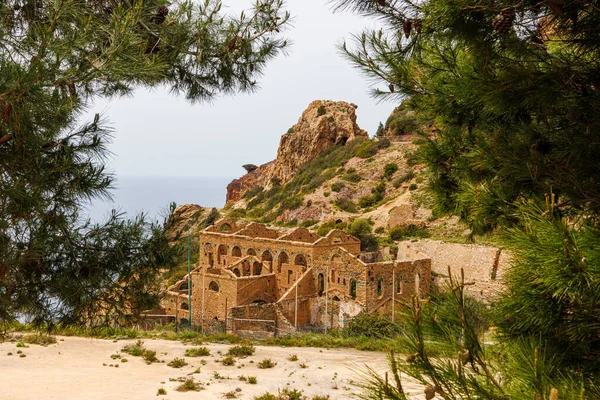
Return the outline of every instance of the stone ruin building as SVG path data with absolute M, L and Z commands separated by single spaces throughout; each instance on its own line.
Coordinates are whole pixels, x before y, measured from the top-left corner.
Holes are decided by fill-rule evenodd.
M 389 316 L 398 304 L 409 301 L 414 293 L 424 294 L 429 290 L 431 279 L 431 259 L 423 254 L 412 250 L 407 246 L 400 249 L 396 258 L 370 253 L 361 253 L 359 239 L 339 230 L 332 230 L 324 238 L 304 228 L 285 231 L 275 230 L 254 222 L 244 225 L 223 218 L 200 233 L 200 263 L 191 273 L 192 323 L 197 326 L 219 322 L 235 333 L 260 332 L 270 335 L 292 333 L 299 329 L 329 329 L 341 328 L 360 312 L 378 313 Z M 187 283 L 187 276 L 168 289 L 162 305 L 166 314 L 174 317 L 182 324 L 188 324 L 189 309 Z

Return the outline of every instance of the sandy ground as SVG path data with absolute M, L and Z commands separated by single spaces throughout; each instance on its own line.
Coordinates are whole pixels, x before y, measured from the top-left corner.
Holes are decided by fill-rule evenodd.
M 123 346 L 136 340 L 122 340 L 118 341 L 72 337 L 58 337 L 59 343 L 45 347 L 30 344 L 28 348 L 17 348 L 15 342 L 0 342 L 0 400 L 45 399 L 199 399 L 223 399 L 224 393 L 241 389 L 237 394 L 237 399 L 249 399 L 266 392 L 276 393 L 279 388 L 301 389 L 309 399 L 316 395 L 329 395 L 331 399 L 353 399 L 360 389 L 355 386 L 360 381 L 366 365 L 383 373 L 387 368 L 385 353 L 341 349 L 289 348 L 265 346 L 256 346 L 256 353 L 250 357 L 238 360 L 235 366 L 224 366 L 217 361 L 221 358 L 218 352 L 225 354 L 231 345 L 219 344 L 206 344 L 212 355 L 207 357 L 184 357 L 185 349 L 194 346 L 175 341 L 147 339 L 143 346 L 156 351 L 159 359 L 166 362 L 148 365 L 139 357 L 122 354 L 129 362 L 111 359 L 110 355 L 119 353 Z M 201 372 L 191 375 L 198 381 L 204 383 L 205 390 L 198 392 L 178 392 L 174 389 L 181 383 L 169 379 L 185 378 L 198 368 Z M 184 358 L 190 364 L 178 370 L 166 365 L 176 357 Z M 265 358 L 270 358 L 278 363 L 273 369 L 259 369 L 256 364 Z M 258 383 L 253 385 L 238 379 L 240 375 L 257 377 Z M 417 385 L 408 385 L 420 398 L 423 391 Z M 288 360 L 289 354 L 296 354 L 300 360 L 293 362 Z M 168 394 L 156 397 L 158 388 L 164 388 Z M 27 356 L 20 358 L 19 349 Z M 301 363 L 307 364 L 308 368 L 300 368 Z M 215 372 L 224 377 L 215 379 Z M 206 365 L 201 364 L 202 359 L 206 360 Z

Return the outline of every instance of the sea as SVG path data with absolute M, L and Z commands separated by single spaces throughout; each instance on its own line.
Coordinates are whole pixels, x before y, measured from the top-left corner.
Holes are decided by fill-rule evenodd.
M 133 217 L 142 212 L 146 214 L 149 219 L 162 220 L 168 213 L 170 203 L 174 202 L 178 205 L 193 203 L 205 207 L 223 207 L 225 203 L 227 184 L 234 178 L 222 177 L 174 177 L 152 176 L 117 176 L 114 184 L 115 188 L 110 191 L 112 200 L 98 199 L 86 206 L 82 216 L 90 218 L 93 222 L 100 222 L 106 219 L 113 209 L 125 213 L 127 217 Z

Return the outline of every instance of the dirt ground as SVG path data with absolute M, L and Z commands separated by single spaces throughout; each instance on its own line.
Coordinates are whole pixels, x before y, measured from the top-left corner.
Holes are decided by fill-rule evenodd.
M 73 337 L 58 337 L 59 343 L 45 347 L 31 344 L 26 348 L 17 348 L 15 342 L 0 342 L 0 398 L 4 400 L 45 399 L 88 399 L 221 399 L 226 392 L 235 391 L 238 399 L 250 399 L 266 392 L 277 393 L 278 389 L 287 388 L 301 390 L 309 399 L 316 395 L 329 395 L 331 399 L 352 399 L 360 390 L 356 386 L 368 366 L 380 372 L 387 371 L 386 354 L 376 352 L 365 352 L 345 349 L 291 348 L 256 346 L 256 353 L 252 356 L 238 360 L 234 366 L 225 366 L 218 362 L 231 346 L 224 344 L 206 344 L 212 354 L 207 357 L 184 357 L 185 349 L 194 346 L 175 341 L 146 339 L 143 347 L 156 351 L 159 359 L 164 362 L 147 365 L 141 357 L 134 357 L 119 351 L 127 344 L 134 343 L 135 339 L 118 341 Z M 181 383 L 173 380 L 191 377 L 204 384 L 204 390 L 197 392 L 179 392 L 174 389 Z M 166 364 L 176 357 L 183 358 L 190 364 L 178 370 Z M 278 363 L 273 369 L 258 369 L 257 364 L 267 357 Z M 405 384 L 419 399 L 422 395 L 422 389 L 415 385 Z M 257 377 L 257 384 L 250 384 L 239 379 L 240 375 Z M 127 358 L 127 363 L 110 357 L 118 353 Z M 158 388 L 164 388 L 168 394 L 157 397 Z M 288 361 L 290 354 L 298 355 L 298 361 Z M 199 367 L 200 373 L 191 374 Z M 201 365 L 204 358 L 206 365 Z

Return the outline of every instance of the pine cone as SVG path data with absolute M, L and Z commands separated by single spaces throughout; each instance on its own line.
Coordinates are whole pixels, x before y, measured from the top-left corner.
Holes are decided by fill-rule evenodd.
M 376 3 L 380 6 L 385 6 L 386 2 L 385 4 L 385 0 L 376 0 Z
M 160 6 L 157 10 L 157 12 L 154 18 L 154 22 L 159 25 L 163 23 L 164 23 L 169 12 L 169 9 L 165 6 Z
M 417 34 L 419 34 L 421 33 L 422 25 L 422 21 L 419 19 L 418 19 L 414 21 L 414 28 Z
M 2 117 L 5 123 L 9 123 L 11 115 L 11 111 L 12 111 L 11 107 L 9 103 L 5 102 L 3 106 L 2 107 Z
M 512 27 L 513 17 L 504 13 L 500 13 L 494 18 L 493 23 L 493 27 L 498 34 L 503 35 L 507 33 Z
M 390 92 L 394 93 L 395 92 L 395 88 L 393 84 L 391 83 L 390 82 L 389 87 Z
M 408 38 L 409 37 L 411 32 L 412 22 L 410 19 L 406 19 L 404 22 L 403 27 L 404 33 L 406 38 Z
M 426 400 L 430 400 L 434 398 L 436 394 L 435 391 L 434 387 L 428 385 L 424 391 Z

